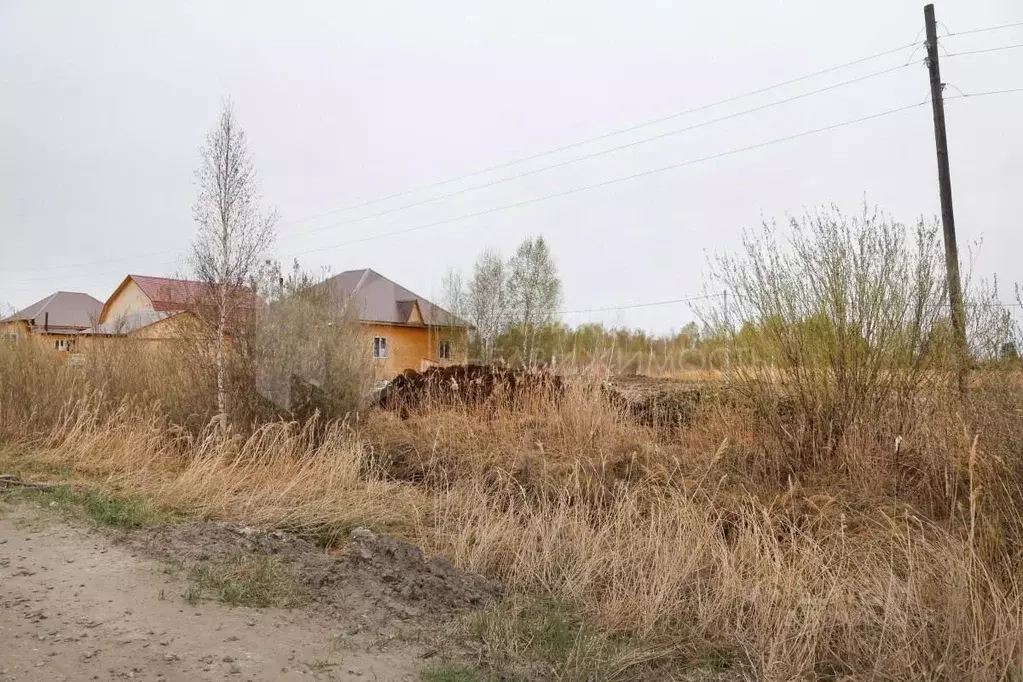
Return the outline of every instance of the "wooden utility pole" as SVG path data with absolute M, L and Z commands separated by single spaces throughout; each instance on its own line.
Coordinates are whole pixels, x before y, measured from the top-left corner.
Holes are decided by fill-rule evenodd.
M 929 3 L 924 8 L 926 35 L 926 43 L 938 168 L 938 175 L 945 255 L 947 280 L 955 347 L 954 351 L 958 382 L 960 392 L 966 392 L 970 359 L 967 344 L 965 326 L 965 312 L 960 274 L 954 219 L 943 95 L 943 86 L 941 82 L 934 5 Z

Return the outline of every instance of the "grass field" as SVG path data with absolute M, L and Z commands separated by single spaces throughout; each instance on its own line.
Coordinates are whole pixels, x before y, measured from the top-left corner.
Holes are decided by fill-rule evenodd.
M 506 584 L 506 599 L 498 609 L 463 625 L 488 642 L 486 660 L 434 670 L 435 679 L 484 679 L 512 673 L 556 679 L 848 679 L 1003 680 L 1023 675 L 1023 604 L 1020 593 L 1023 417 L 1016 373 L 991 375 L 963 402 L 939 381 L 927 386 L 898 414 L 880 403 L 824 442 L 814 413 L 792 405 L 783 420 L 734 386 L 700 402 L 695 418 L 684 424 L 645 425 L 606 400 L 598 382 L 576 377 L 561 400 L 540 396 L 520 406 L 442 407 L 403 418 L 371 409 L 357 420 L 327 424 L 266 423 L 245 434 L 179 424 L 153 390 L 113 394 L 118 378 L 90 382 L 64 364 L 8 349 L 0 354 L 0 470 L 34 478 L 75 480 L 98 492 L 68 501 L 116 524 L 174 511 L 296 530 L 321 538 L 338 537 L 356 524 L 397 535 Z M 105 503 L 108 499 L 146 500 L 143 511 Z M 205 590 L 219 590 L 218 575 L 201 575 Z M 170 383 L 182 368 L 154 366 Z M 186 389 L 168 384 L 167 395 Z

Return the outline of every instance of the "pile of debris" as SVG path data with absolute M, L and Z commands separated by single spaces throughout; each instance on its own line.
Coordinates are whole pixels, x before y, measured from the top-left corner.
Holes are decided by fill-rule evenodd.
M 603 390 L 605 397 L 612 405 L 630 414 L 640 423 L 655 427 L 668 426 L 684 426 L 692 423 L 706 388 L 696 384 L 668 379 L 659 379 L 637 375 L 629 377 L 617 377 L 604 383 Z
M 432 367 L 422 372 L 407 370 L 388 383 L 377 396 L 377 405 L 385 409 L 396 411 L 405 419 L 414 410 L 442 405 L 477 406 L 487 404 L 513 405 L 530 396 L 546 396 L 557 400 L 564 392 L 563 378 L 544 369 L 528 368 L 517 369 L 470 364 L 441 367 Z

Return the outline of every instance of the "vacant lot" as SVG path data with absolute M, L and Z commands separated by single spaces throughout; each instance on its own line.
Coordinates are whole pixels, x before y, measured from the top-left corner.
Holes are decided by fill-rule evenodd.
M 331 658 L 327 645 L 354 620 L 366 625 L 343 642 L 353 658 L 395 655 L 400 672 L 429 680 L 857 679 L 1008 680 L 1023 670 L 1023 602 L 1018 567 L 1023 565 L 1023 419 L 1016 370 L 992 373 L 963 400 L 938 372 L 904 383 L 896 372 L 840 382 L 825 371 L 779 389 L 774 383 L 738 375 L 729 389 L 640 379 L 607 383 L 576 376 L 557 396 L 537 394 L 509 403 L 429 405 L 405 415 L 373 409 L 347 421 L 241 423 L 232 432 L 209 426 L 208 414 L 189 415 L 188 405 L 207 405 L 191 393 L 190 366 L 142 359 L 105 368 L 102 380 L 43 356 L 0 358 L 0 472 L 77 487 L 17 495 L 117 531 L 122 552 L 157 579 L 111 578 L 109 584 L 134 585 L 175 619 L 206 610 L 304 614 L 281 624 L 281 635 L 260 631 L 268 644 L 249 653 L 269 657 L 264 673 L 299 667 L 310 674 L 347 674 L 348 659 Z M 89 558 L 6 579 L 28 586 L 17 598 L 59 599 L 58 584 L 34 585 L 23 580 L 89 563 Z M 198 636 L 174 653 L 198 669 L 216 643 Z M 278 665 L 277 642 L 302 641 L 295 659 Z M 44 536 L 57 557 L 67 543 L 57 525 Z M 374 648 L 393 634 L 398 647 Z

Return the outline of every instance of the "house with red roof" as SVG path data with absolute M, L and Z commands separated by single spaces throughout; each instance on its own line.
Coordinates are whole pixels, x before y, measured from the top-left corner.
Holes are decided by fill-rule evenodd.
M 127 275 L 103 305 L 97 324 L 83 331 L 82 335 L 97 336 L 129 336 L 152 340 L 180 338 L 186 328 L 197 320 L 197 313 L 202 311 L 213 292 L 209 285 L 199 281 L 136 275 Z M 262 303 L 252 290 L 243 289 L 237 298 L 240 302 L 232 317 L 239 318 L 256 311 Z

